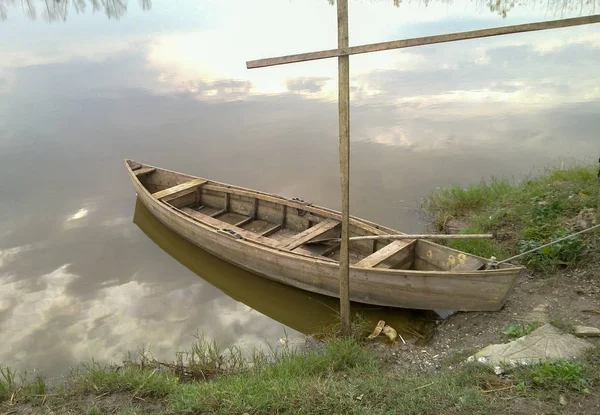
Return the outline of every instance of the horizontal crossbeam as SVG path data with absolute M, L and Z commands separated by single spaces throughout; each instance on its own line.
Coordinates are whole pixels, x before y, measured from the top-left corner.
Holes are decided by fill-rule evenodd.
M 600 23 L 600 15 L 587 16 L 543 22 L 508 26 L 463 32 L 393 41 L 313 52 L 248 61 L 247 68 L 251 69 L 307 61 L 359 54 L 380 51 L 405 48 L 464 40 L 497 36 L 509 34 L 520 33 L 598 23 Z

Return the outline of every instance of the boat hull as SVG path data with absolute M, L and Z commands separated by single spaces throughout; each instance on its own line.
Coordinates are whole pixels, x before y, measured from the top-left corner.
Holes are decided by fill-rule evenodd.
M 494 270 L 462 272 L 364 268 L 350 266 L 350 297 L 352 301 L 383 306 L 433 310 L 476 311 L 496 311 L 502 307 L 523 268 L 515 267 Z M 128 166 L 129 174 L 139 199 L 157 219 L 177 233 L 199 247 L 228 262 L 269 279 L 312 292 L 337 297 L 339 288 L 339 265 L 335 262 L 295 254 L 263 246 L 241 239 L 235 239 L 189 217 L 173 207 L 156 199 L 144 186 Z M 425 243 L 426 255 L 444 255 L 451 257 L 461 253 L 433 243 Z M 384 226 L 377 229 L 387 230 Z

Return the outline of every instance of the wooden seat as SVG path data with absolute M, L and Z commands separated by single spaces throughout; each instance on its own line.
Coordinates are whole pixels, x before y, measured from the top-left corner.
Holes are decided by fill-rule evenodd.
M 356 263 L 352 266 L 359 267 L 370 268 L 375 267 L 382 263 L 389 258 L 403 250 L 406 250 L 407 255 L 411 255 L 410 249 L 416 242 L 416 240 L 396 240 Z M 397 262 L 401 262 L 404 258 L 399 258 Z
M 138 177 L 151 173 L 157 170 L 155 169 L 157 168 L 149 167 L 145 167 L 135 170 L 135 175 Z
M 311 227 L 300 233 L 293 236 L 292 238 L 282 241 L 279 248 L 290 250 L 292 250 L 321 235 L 331 230 L 340 225 L 340 222 L 332 219 L 327 219 Z
M 189 181 L 154 193 L 153 192 L 152 196 L 159 200 L 163 199 L 169 196 L 174 196 L 182 192 L 195 188 L 204 184 L 209 181 L 202 179 L 196 179 Z
M 278 243 L 272 239 L 258 235 L 251 231 L 234 226 L 205 214 L 199 212 L 190 208 L 185 207 L 179 210 L 191 217 L 216 228 L 221 229 L 223 228 L 232 230 L 247 240 L 258 242 L 273 247 L 277 247 Z

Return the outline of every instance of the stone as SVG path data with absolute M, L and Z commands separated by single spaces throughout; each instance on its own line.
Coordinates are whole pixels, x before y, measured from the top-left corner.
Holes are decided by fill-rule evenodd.
M 594 327 L 580 326 L 575 326 L 574 329 L 574 333 L 576 336 L 585 337 L 600 337 L 600 329 Z
M 468 361 L 477 361 L 492 366 L 498 374 L 504 372 L 506 368 L 539 363 L 549 360 L 556 360 L 560 359 L 571 360 L 579 357 L 583 357 L 588 350 L 594 347 L 591 343 L 564 332 L 550 324 L 546 324 L 525 336 L 505 344 L 494 344 L 486 347 L 469 357 Z

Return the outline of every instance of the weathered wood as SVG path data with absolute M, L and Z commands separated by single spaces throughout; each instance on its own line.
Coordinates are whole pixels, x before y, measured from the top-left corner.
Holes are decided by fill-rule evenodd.
M 350 152 L 349 146 L 350 108 L 350 92 L 349 55 L 338 57 L 338 96 L 339 118 L 339 154 L 341 181 L 342 205 L 342 229 L 341 233 L 339 285 L 341 331 L 344 336 L 350 336 L 350 306 L 349 283 L 349 189 L 349 174 Z M 348 0 L 337 0 L 338 44 L 339 49 L 348 48 L 349 43 L 348 28 Z
M 490 239 L 494 238 L 494 234 L 388 234 L 382 235 L 370 235 L 353 237 L 349 238 L 350 242 L 355 241 L 371 240 L 375 241 L 380 240 L 391 240 L 414 239 L 450 240 L 453 239 Z M 341 238 L 330 238 L 324 239 L 314 240 L 308 243 L 323 243 L 335 241 L 339 241 Z
M 459 254 L 457 257 L 459 264 L 452 268 L 451 271 L 456 272 L 471 271 L 478 270 L 485 265 L 485 261 L 484 261 L 479 258 L 471 256 L 465 256 Z
M 218 229 L 225 228 L 233 230 L 245 239 L 258 242 L 273 247 L 277 247 L 277 242 L 268 238 L 262 236 L 250 231 L 230 225 L 215 218 L 192 209 L 183 207 L 185 208 L 179 209 L 184 213 L 202 222 L 210 225 Z
M 433 264 L 438 270 L 450 271 L 459 273 L 462 272 L 469 272 L 469 269 L 455 270 L 457 266 L 468 261 L 469 265 L 474 263 L 469 258 L 482 261 L 484 263 L 489 262 L 483 258 L 481 258 L 425 240 L 418 240 L 415 250 L 415 257 Z
M 467 254 L 420 239 L 416 244 L 414 265 L 415 269 L 392 269 L 399 266 L 408 266 L 409 262 L 394 263 L 398 258 L 393 256 L 378 267 L 367 268 L 350 266 L 350 278 L 353 287 L 349 294 L 352 301 L 386 306 L 423 309 L 445 309 L 463 311 L 493 311 L 501 308 L 523 268 L 507 264 L 500 265 L 500 269 L 457 272 L 452 270 Z M 156 183 L 170 182 L 179 184 L 195 179 L 191 176 L 159 169 L 142 182 L 129 167 L 128 173 L 139 199 L 157 219 L 183 237 L 200 247 L 228 262 L 273 280 L 305 290 L 335 297 L 339 297 L 339 264 L 331 259 L 307 254 L 304 250 L 315 251 L 309 247 L 292 251 L 278 249 L 279 243 L 272 238 L 262 237 L 256 233 L 201 214 L 185 207 L 179 210 L 154 198 L 148 189 L 156 187 Z M 395 230 L 358 218 L 352 218 L 352 223 L 361 229 L 373 229 L 373 233 L 394 234 Z M 315 216 L 340 218 L 339 213 L 319 206 L 310 206 L 311 211 Z M 269 194 L 272 200 L 281 201 L 275 205 L 287 204 L 286 199 Z M 218 231 L 230 228 L 243 238 Z M 264 193 L 241 189 L 260 198 L 265 197 Z M 439 266 L 427 261 L 429 254 Z M 211 184 L 227 187 L 228 185 L 211 181 Z
M 287 217 L 287 205 L 282 205 L 282 213 L 281 226 L 285 228 L 286 227 Z
M 338 45 L 337 49 L 326 50 L 271 58 L 248 61 L 247 68 L 249 69 L 330 58 L 380 51 L 413 47 L 480 38 L 552 29 L 591 24 L 600 22 L 600 15 L 587 16 L 543 22 L 498 27 L 494 28 L 423 37 L 377 43 L 350 47 Z
M 254 219 L 256 219 L 258 210 L 259 199 L 258 198 L 254 198 L 253 205 L 253 209 L 250 216 Z
M 224 209 L 225 211 L 229 211 L 230 209 L 230 195 L 229 193 L 225 193 L 224 198 L 225 198 L 224 203 Z
M 254 220 L 255 220 L 253 216 L 250 216 L 236 223 L 235 226 L 240 227 L 253 221 Z
M 201 179 L 194 179 L 189 181 L 166 189 L 152 194 L 152 196 L 159 200 L 164 198 L 168 196 L 173 196 L 184 191 L 194 188 L 198 187 L 208 182 L 207 180 Z
M 412 246 L 416 243 L 415 239 L 410 241 L 395 241 L 389 244 L 370 255 L 358 262 L 353 265 L 359 267 L 364 267 L 366 268 L 375 267 L 402 250 Z
M 261 236 L 269 236 L 282 229 L 282 225 L 281 224 L 277 224 L 261 233 Z
M 227 213 L 227 209 L 225 208 L 222 209 L 217 211 L 209 215 L 211 217 L 216 218 L 216 217 L 224 214 Z
M 292 250 L 302 245 L 308 241 L 321 235 L 335 228 L 341 224 L 337 221 L 331 220 L 326 220 L 302 232 L 287 240 L 283 241 L 280 245 L 281 248 L 284 249 Z
M 248 217 L 236 223 L 236 226 L 240 227 L 249 223 L 255 220 L 256 220 L 257 213 L 258 209 L 258 199 L 254 197 L 253 203 L 253 207 Z
M 325 257 L 321 256 L 326 254 L 319 252 L 314 252 L 302 246 L 301 246 L 299 247 L 298 247 L 291 252 L 295 253 L 299 253 L 305 255 L 317 257 L 321 260 L 323 260 L 337 264 L 337 261 L 334 260 L 330 258 Z
M 153 172 L 156 171 L 156 168 L 152 167 L 142 167 L 144 168 L 140 168 L 135 171 L 136 176 L 138 176 L 139 177 Z
M 326 208 L 311 206 L 306 206 L 282 197 L 262 192 L 249 190 L 244 188 L 227 185 L 211 181 L 211 184 L 203 185 L 203 189 L 211 191 L 228 193 L 241 196 L 252 197 L 262 200 L 280 205 L 285 205 L 289 208 L 294 208 L 310 212 L 301 217 L 314 222 L 319 222 L 327 219 L 342 220 L 342 215 L 338 212 Z M 357 220 L 357 218 L 351 217 L 350 224 L 374 234 L 387 234 L 393 232 L 394 230 L 383 231 L 384 227 L 375 224 L 365 220 Z

